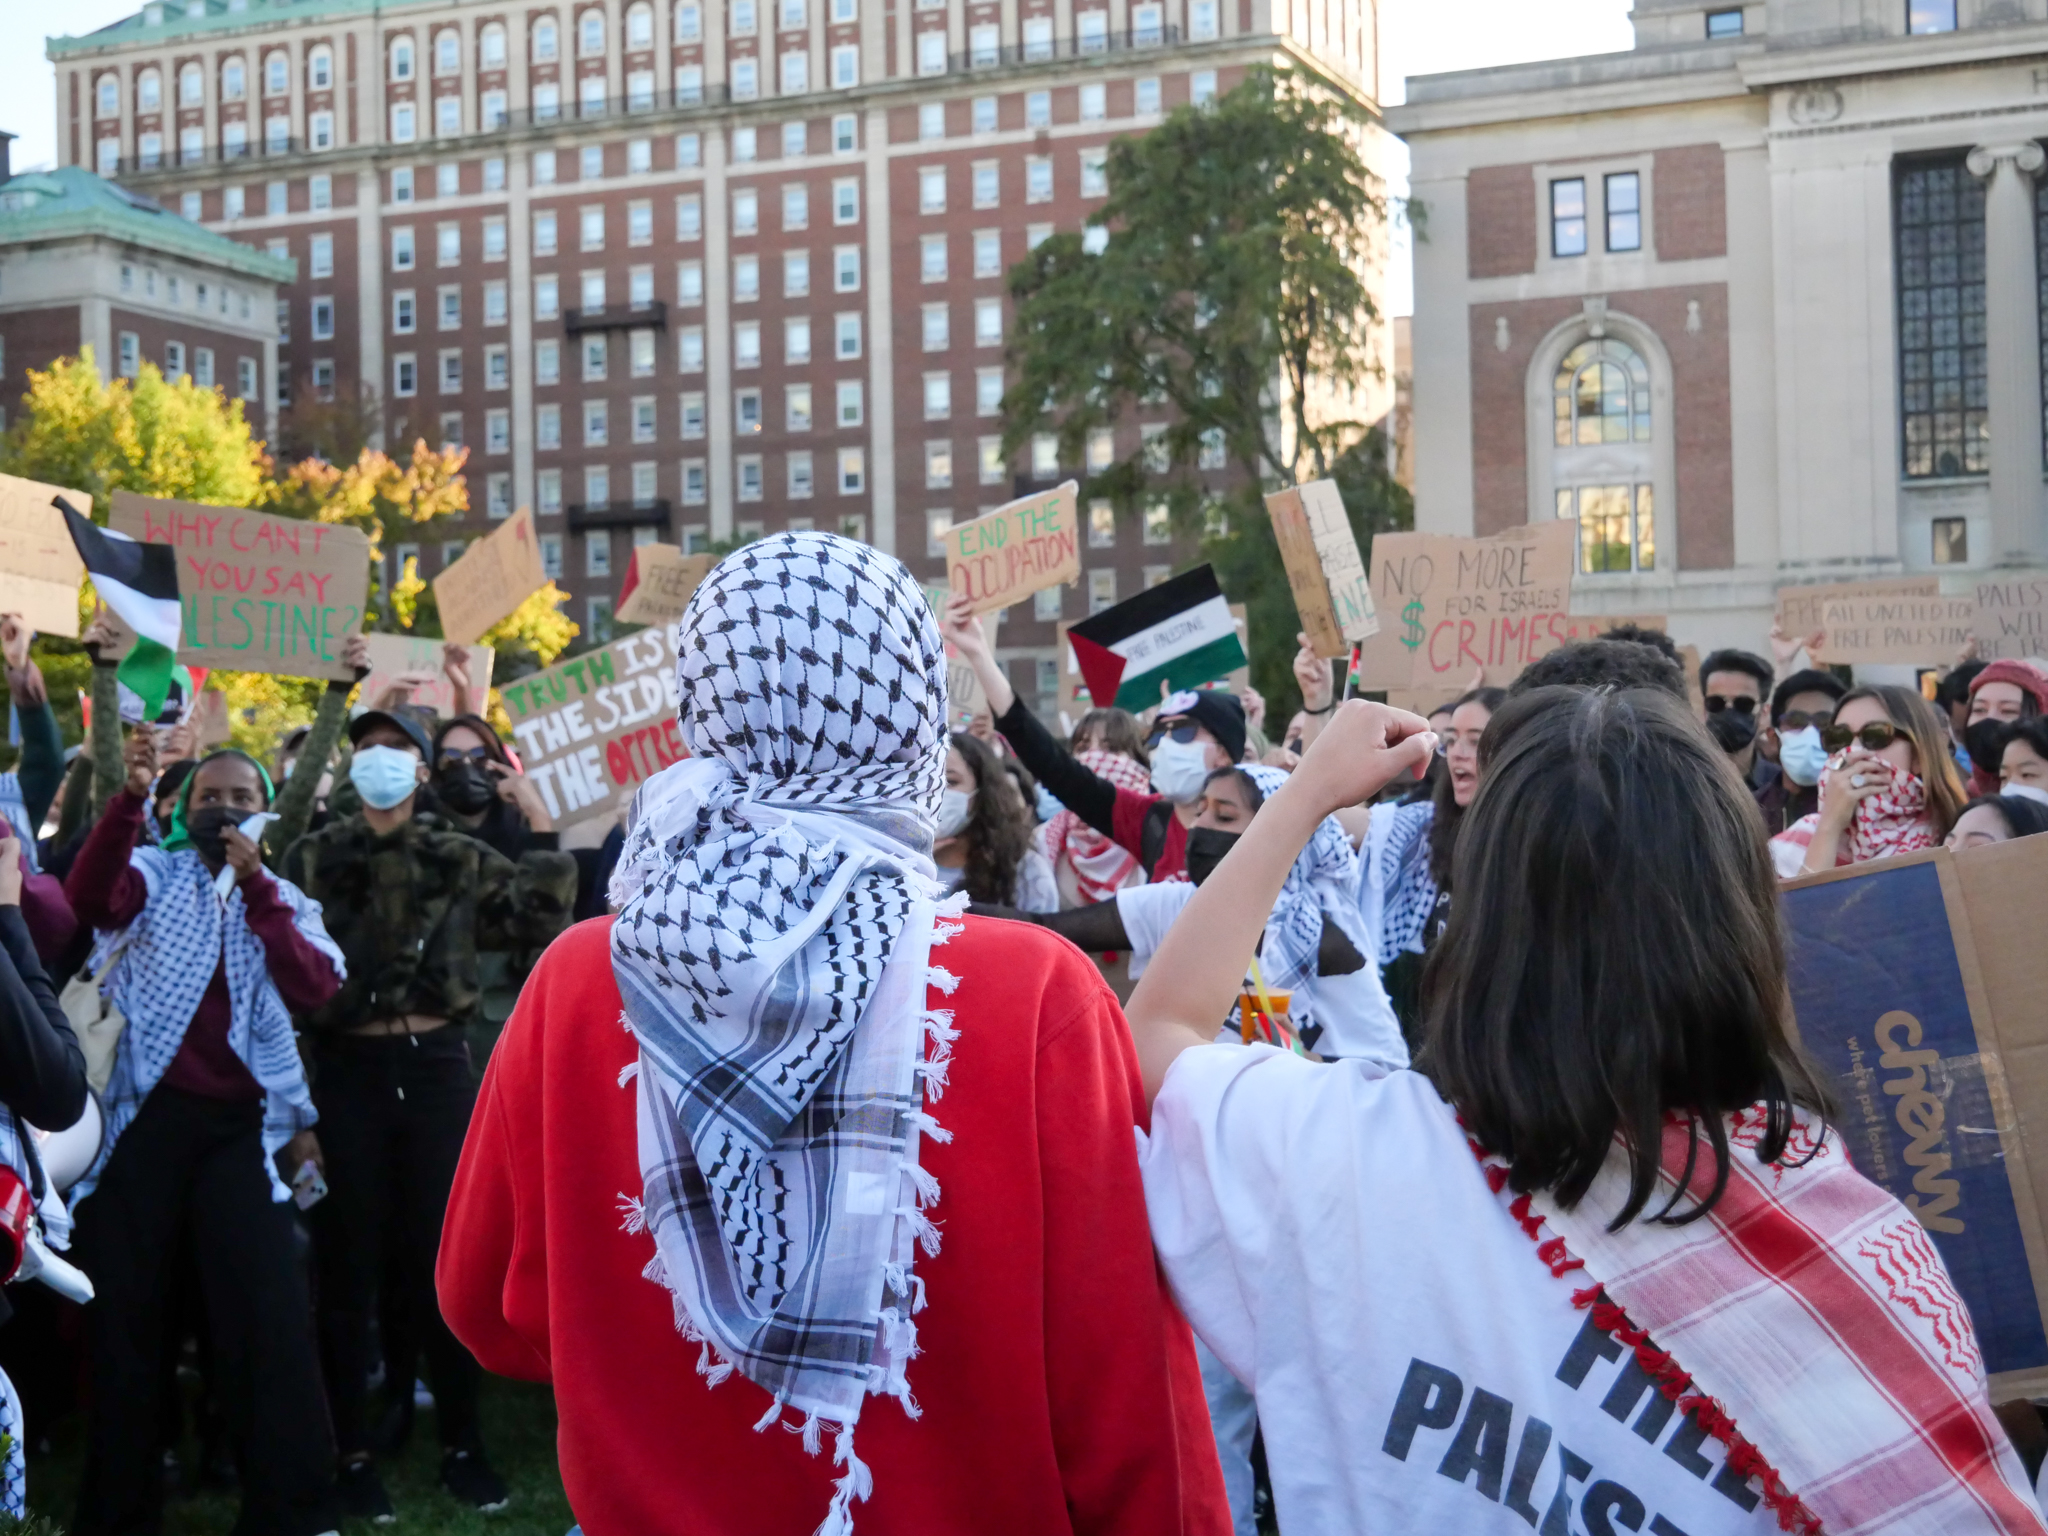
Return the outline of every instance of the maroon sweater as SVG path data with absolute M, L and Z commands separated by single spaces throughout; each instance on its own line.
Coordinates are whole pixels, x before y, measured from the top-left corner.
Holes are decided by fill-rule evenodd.
M 121 929 L 141 914 L 147 898 L 146 883 L 129 859 L 140 838 L 148 802 L 124 789 L 114 797 L 82 847 L 66 881 L 64 890 L 79 920 L 99 929 Z M 321 1006 L 339 989 L 341 979 L 328 957 L 304 939 L 295 926 L 291 909 L 280 899 L 273 879 L 261 870 L 241 883 L 247 923 L 264 947 L 268 971 L 286 1007 L 296 1015 Z M 161 1084 L 203 1097 L 228 1100 L 260 1100 L 264 1091 L 230 1045 L 231 1002 L 224 964 L 217 960 L 214 973 Z

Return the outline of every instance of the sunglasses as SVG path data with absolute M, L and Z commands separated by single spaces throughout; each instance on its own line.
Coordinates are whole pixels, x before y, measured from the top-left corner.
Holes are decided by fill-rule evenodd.
M 1842 751 L 1854 743 L 1873 753 L 1881 751 L 1896 741 L 1904 738 L 1904 732 L 1888 721 L 1873 722 L 1856 729 L 1831 722 L 1821 727 L 1822 744 L 1831 752 Z
M 1832 711 L 1802 711 L 1792 710 L 1784 713 L 1779 719 L 1777 728 L 1782 732 L 1794 732 L 1810 727 L 1824 729 L 1832 723 Z
M 439 757 L 439 766 L 444 768 L 468 762 L 483 766 L 494 760 L 487 747 L 479 746 L 471 749 L 443 749 Z
M 1155 729 L 1148 738 L 1147 747 L 1156 747 L 1166 738 L 1182 744 L 1189 744 L 1195 741 L 1199 726 L 1194 723 L 1185 721 L 1172 726 Z
M 1705 708 L 1709 714 L 1717 714 L 1730 709 L 1743 716 L 1754 715 L 1759 700 L 1749 696 L 1737 696 L 1732 698 L 1716 695 L 1707 695 L 1704 700 Z

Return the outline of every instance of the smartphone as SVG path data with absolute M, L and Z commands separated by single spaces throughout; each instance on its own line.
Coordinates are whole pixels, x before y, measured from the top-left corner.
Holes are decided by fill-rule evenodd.
M 307 1210 L 324 1198 L 330 1191 L 319 1168 L 309 1159 L 302 1163 L 292 1181 L 293 1199 L 299 1210 Z

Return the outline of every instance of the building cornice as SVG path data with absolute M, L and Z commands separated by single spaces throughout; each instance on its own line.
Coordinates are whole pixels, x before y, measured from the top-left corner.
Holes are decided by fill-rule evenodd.
M 1546 65 L 1410 79 L 1411 100 L 1385 109 L 1386 126 L 1402 136 L 1482 128 L 1546 118 L 1566 118 L 1740 98 L 1751 94 L 1739 70 L 1727 61 L 1712 69 L 1657 70 L 1576 68 L 1612 60 L 1639 60 L 1644 55 L 1624 54 L 1555 61 Z M 1474 89 L 1417 93 L 1417 87 L 1452 80 Z

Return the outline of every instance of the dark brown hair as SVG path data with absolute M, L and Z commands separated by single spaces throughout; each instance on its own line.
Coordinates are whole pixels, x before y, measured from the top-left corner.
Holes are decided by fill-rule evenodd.
M 1914 748 L 1917 772 L 1926 787 L 1928 816 L 1937 841 L 1945 838 L 1966 805 L 1968 796 L 1949 748 L 1949 730 L 1945 721 L 1919 692 L 1896 684 L 1861 685 L 1844 694 L 1834 705 L 1837 722 L 1843 709 L 1854 701 L 1866 699 L 1880 703 L 1891 723 L 1906 735 Z
M 960 835 L 967 848 L 963 884 L 972 902 L 1014 907 L 1017 871 L 1030 844 L 1034 822 L 1022 796 L 991 749 L 978 739 L 963 732 L 951 735 L 950 746 L 961 755 L 976 783 L 970 819 Z
M 1709 1210 L 1725 1188 L 1730 1154 L 1724 1115 L 1762 1103 L 1766 1129 L 1756 1154 L 1766 1164 L 1785 1155 L 1795 1103 L 1826 1113 L 1826 1091 L 1793 1042 L 1776 883 L 1755 801 L 1687 707 L 1661 690 L 1592 691 L 1554 686 L 1513 697 L 1492 717 L 1483 746 L 1484 776 L 1458 842 L 1449 924 L 1426 962 L 1424 1039 L 1417 1063 L 1458 1110 L 1470 1135 L 1506 1161 L 1516 1191 L 1547 1190 L 1567 1209 L 1583 1198 L 1620 1136 L 1629 1160 L 1629 1196 L 1611 1225 L 1617 1229 L 1643 1212 L 1656 1189 L 1666 1114 L 1686 1116 L 1714 1164 L 1711 1190 L 1680 1212 L 1678 1190 L 1650 1219 L 1683 1223 Z
M 1131 712 L 1118 708 L 1094 708 L 1084 714 L 1069 738 L 1070 749 L 1078 753 L 1091 735 L 1099 736 L 1101 750 L 1129 757 L 1149 768 L 1149 757 L 1140 723 Z
M 1429 832 L 1430 874 L 1439 891 L 1452 890 L 1453 856 L 1467 809 L 1457 805 L 1448 767 L 1437 776 L 1433 796 L 1435 809 Z M 1490 715 L 1499 711 L 1508 696 L 1505 690 L 1493 687 L 1482 687 L 1466 692 L 1445 707 L 1453 713 L 1467 703 L 1478 703 L 1487 709 Z

